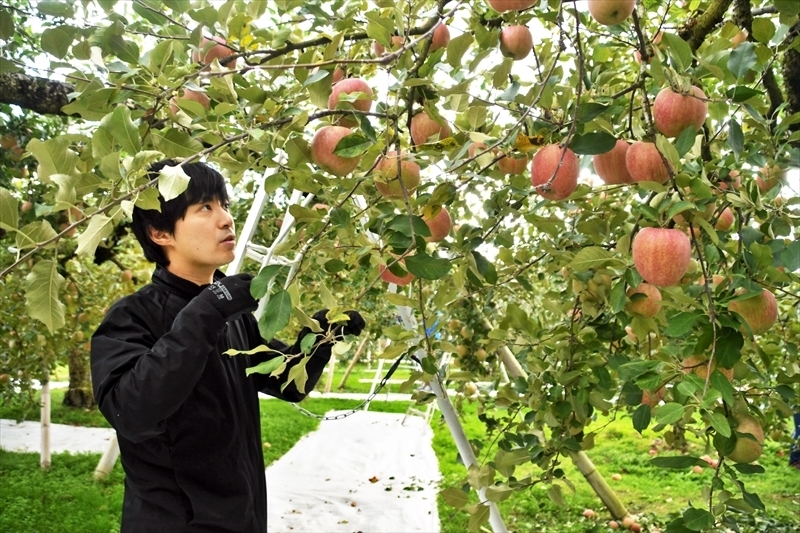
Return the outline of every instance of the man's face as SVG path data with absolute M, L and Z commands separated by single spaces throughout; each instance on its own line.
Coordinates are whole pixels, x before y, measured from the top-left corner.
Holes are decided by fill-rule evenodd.
M 168 269 L 179 276 L 206 284 L 216 269 L 231 262 L 234 258 L 235 239 L 234 222 L 228 210 L 228 202 L 221 203 L 217 199 L 189 206 L 184 217 L 176 221 L 174 232 L 152 240 L 163 247 L 170 262 Z

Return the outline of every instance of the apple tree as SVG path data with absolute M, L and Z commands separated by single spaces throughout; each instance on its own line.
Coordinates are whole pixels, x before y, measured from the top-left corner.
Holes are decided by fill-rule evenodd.
M 0 101 L 70 117 L 70 133 L 46 140 L 32 139 L 23 148 L 39 162 L 31 177 L 46 190 L 34 221 L 22 217 L 19 191 L 3 188 L 0 219 L 15 257 L 3 264 L 3 278 L 27 264 L 27 308 L 53 332 L 64 326 L 64 288 L 55 265 L 66 250 L 68 233 L 77 229 L 75 254 L 90 258 L 99 247 L 112 248 L 134 205 L 149 209 L 183 191 L 187 179 L 178 163 L 203 160 L 220 169 L 235 189 L 242 215 L 256 188 L 263 187 L 273 200 L 256 239 L 270 245 L 289 195 L 299 190 L 321 204 L 290 207 L 296 225 L 275 252 L 296 262 L 296 270 L 263 269 L 259 283 L 271 302 L 260 323 L 267 336 L 299 326 L 321 304 L 335 312 L 358 304 L 391 342 L 384 357 L 423 351 L 419 381 L 438 375 L 483 403 L 483 418 L 498 439 L 483 465 L 470 469 L 464 489 L 451 487 L 442 496 L 468 512 L 472 529 L 487 521 L 488 509 L 473 496 L 482 487 L 492 502 L 542 483 L 556 502 L 572 481 L 562 479 L 559 466 L 566 456 L 584 466 L 601 431 L 588 428 L 598 415 L 629 416 L 636 430 L 654 427 L 679 449 L 689 433 L 707 442 L 720 458 L 708 490 L 696 496 L 670 531 L 707 530 L 736 522 L 731 509 L 752 512 L 765 506 L 746 486 L 767 434 L 783 428 L 798 393 L 798 184 L 800 112 L 799 4 L 790 0 L 430 0 L 114 1 L 86 0 L 78 4 L 40 1 L 34 6 L 0 7 L 0 37 L 8 41 L 24 18 L 42 21 L 28 30 L 41 52 L 32 60 L 3 56 Z M 420 323 L 419 332 L 405 332 L 390 304 L 411 307 Z M 703 460 L 689 455 L 653 461 L 664 468 L 689 468 Z M 177 163 L 153 177 L 149 164 L 168 157 Z M 80 210 L 62 229 L 46 216 Z M 600 493 L 617 519 L 627 512 Z M 524 463 L 535 473 L 518 480 L 514 470 Z

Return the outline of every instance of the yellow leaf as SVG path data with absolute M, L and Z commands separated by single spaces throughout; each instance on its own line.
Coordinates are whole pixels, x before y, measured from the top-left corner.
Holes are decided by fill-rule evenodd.
M 545 139 L 543 135 L 528 136 L 521 134 L 519 134 L 516 139 L 514 145 L 517 150 L 524 153 L 530 152 L 536 150 L 545 144 Z

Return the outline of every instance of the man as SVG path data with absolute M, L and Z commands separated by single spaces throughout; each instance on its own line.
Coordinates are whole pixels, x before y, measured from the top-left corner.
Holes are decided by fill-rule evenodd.
M 91 350 L 92 375 L 95 397 L 100 409 L 117 432 L 125 480 L 121 532 L 266 532 L 266 491 L 258 397 L 258 391 L 295 403 L 306 396 L 293 383 L 282 389 L 288 370 L 303 357 L 289 358 L 286 370 L 279 379 L 256 373 L 247 378 L 244 370 L 277 354 L 230 357 L 222 353 L 230 348 L 246 351 L 264 343 L 252 313 L 258 307 L 250 292 L 250 274 L 226 276 L 216 269 L 234 260 L 234 222 L 228 211 L 228 196 L 222 175 L 202 163 L 182 166 L 191 179 L 187 190 L 177 198 L 161 202 L 161 211 L 134 208 L 133 229 L 147 259 L 157 265 L 150 284 L 114 304 L 93 336 Z M 308 391 L 317 383 L 330 357 L 332 337 L 360 333 L 365 323 L 358 313 L 350 310 L 347 324 L 330 326 L 323 311 L 314 315 L 322 328 L 306 367 Z M 273 340 L 268 346 L 287 355 L 301 353 L 300 340 L 312 331 L 305 327 L 292 347 Z M 156 176 L 163 166 L 177 164 L 166 160 L 151 167 L 151 176 Z

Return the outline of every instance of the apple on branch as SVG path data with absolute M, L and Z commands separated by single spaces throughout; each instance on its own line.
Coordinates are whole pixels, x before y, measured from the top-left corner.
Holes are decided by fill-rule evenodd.
M 626 306 L 626 310 L 632 314 L 640 316 L 644 318 L 652 318 L 657 315 L 661 308 L 662 295 L 658 288 L 648 283 L 642 282 L 636 288 L 630 287 L 627 292 L 627 296 L 632 300 Z
M 433 52 L 439 49 L 444 48 L 450 43 L 450 33 L 448 27 L 443 23 L 439 23 L 434 31 L 432 35 L 429 52 Z
M 555 144 L 551 144 L 540 149 L 533 158 L 531 166 L 531 178 L 534 189 L 538 194 L 551 200 L 562 200 L 570 196 L 576 189 L 580 166 L 578 158 L 571 149 Z M 547 190 L 545 189 L 547 182 L 550 182 Z M 552 182 L 549 181 L 556 175 Z
M 635 182 L 653 181 L 662 184 L 669 180 L 670 174 L 655 144 L 651 142 L 637 141 L 632 144 L 627 150 L 625 158 L 627 170 Z
M 677 229 L 672 229 L 647 227 L 640 230 L 633 239 L 632 248 L 633 259 L 636 270 L 645 281 L 656 286 L 666 287 L 680 284 L 681 280 L 688 269 L 691 257 L 691 244 L 686 234 Z
M 200 62 L 206 65 L 212 63 L 214 59 L 221 61 L 228 57 L 232 56 L 236 52 L 227 45 L 227 41 L 223 37 L 215 36 L 211 39 L 203 38 L 199 49 L 192 52 L 192 61 L 196 63 Z M 230 69 L 235 69 L 237 61 L 235 58 L 225 65 Z
M 499 13 L 504 13 L 510 11 L 519 11 L 533 7 L 538 3 L 538 0 L 487 0 L 487 2 L 491 8 Z
M 614 148 L 608 152 L 601 154 L 593 155 L 593 163 L 596 174 L 608 185 L 631 183 L 635 181 L 628 170 L 626 162 L 626 156 L 630 146 L 628 142 L 620 139 L 616 141 Z
M 356 100 L 348 103 L 356 110 L 364 112 L 370 111 L 372 106 L 373 91 L 369 85 L 363 79 L 357 78 L 346 78 L 334 84 L 328 100 L 328 109 L 332 110 L 336 109 L 340 102 L 341 95 L 358 94 Z M 351 116 L 342 116 L 338 122 L 339 125 L 350 128 L 354 127 L 358 125 L 357 119 Z
M 344 176 L 350 173 L 357 168 L 361 158 L 360 156 L 349 158 L 339 156 L 334 153 L 337 145 L 342 139 L 352 133 L 351 129 L 341 126 L 324 126 L 317 131 L 314 136 L 310 145 L 311 156 L 314 163 L 326 171 L 336 176 Z
M 503 56 L 510 58 L 516 61 L 523 59 L 528 56 L 532 49 L 533 45 L 533 41 L 531 32 L 526 26 L 520 25 L 512 25 L 502 29 L 499 36 L 500 50 Z
M 452 219 L 446 207 L 442 206 L 434 216 L 430 218 L 423 216 L 423 220 L 430 230 L 431 235 L 425 239 L 428 242 L 440 242 L 449 234 L 452 227 Z
M 608 26 L 616 25 L 621 23 L 631 15 L 636 5 L 636 0 L 588 0 L 588 9 L 593 18 L 599 23 Z
M 734 450 L 726 457 L 737 463 L 750 463 L 758 459 L 763 454 L 764 433 L 761 425 L 756 418 L 748 414 L 734 416 L 736 437 L 736 442 Z
M 386 198 L 404 198 L 403 188 L 409 194 L 413 193 L 416 189 L 420 182 L 420 166 L 415 162 L 410 160 L 405 152 L 401 152 L 398 165 L 398 155 L 396 151 L 389 151 L 378 160 L 374 169 L 375 177 L 375 185 L 379 193 Z
M 741 316 L 750 328 L 753 334 L 762 334 L 768 332 L 777 320 L 778 316 L 778 310 L 776 298 L 769 290 L 764 289 L 759 293 L 749 298 L 736 300 L 731 301 L 728 305 L 729 310 L 736 313 Z M 745 290 L 741 289 L 735 294 L 740 295 L 745 294 Z
M 695 131 L 701 129 L 708 115 L 708 102 L 705 94 L 698 86 L 691 86 L 691 94 L 681 94 L 668 87 L 661 90 L 653 103 L 652 112 L 656 128 L 664 135 L 671 138 L 678 137 L 686 128 L 693 127 Z
M 410 132 L 413 144 L 418 145 L 424 144 L 433 140 L 440 140 L 451 136 L 451 129 L 448 123 L 444 120 L 441 124 L 432 118 L 424 111 L 413 116 L 410 126 Z

